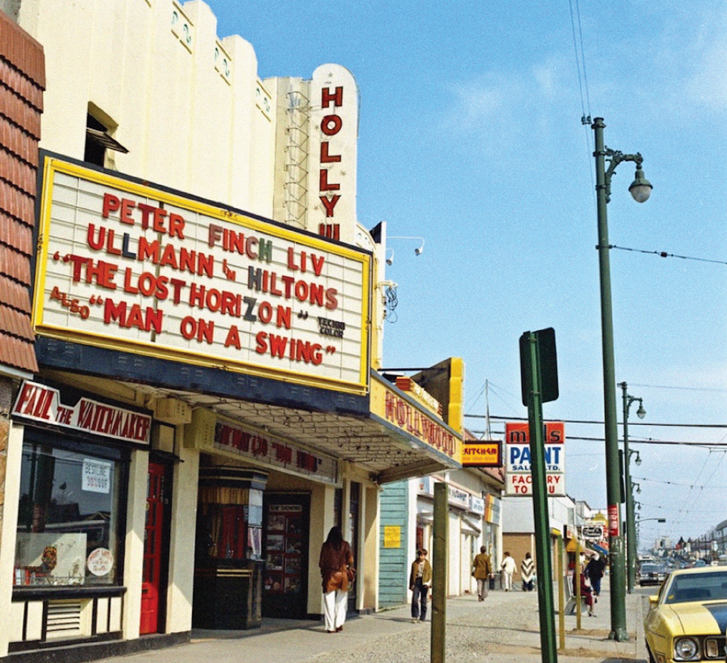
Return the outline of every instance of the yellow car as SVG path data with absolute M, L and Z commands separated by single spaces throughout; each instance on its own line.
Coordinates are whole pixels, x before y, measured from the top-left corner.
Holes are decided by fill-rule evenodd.
M 650 607 L 644 621 L 646 644 L 651 663 L 725 661 L 725 632 L 727 628 L 727 567 L 698 567 L 673 571 L 661 585 L 658 595 L 649 597 Z

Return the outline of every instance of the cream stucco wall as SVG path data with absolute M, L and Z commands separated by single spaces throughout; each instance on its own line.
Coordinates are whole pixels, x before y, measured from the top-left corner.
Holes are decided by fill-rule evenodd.
M 187 631 L 192 620 L 196 520 L 198 485 L 199 453 L 195 450 L 184 448 L 182 443 L 183 435 L 183 427 L 177 427 L 175 448 L 179 455 L 181 461 L 175 465 L 174 474 L 172 503 L 176 506 L 173 510 L 170 537 L 169 574 L 166 631 L 171 633 Z
M 274 115 L 264 112 L 267 94 L 257 76 L 257 58 L 251 45 L 239 36 L 217 37 L 217 20 L 208 5 L 198 0 L 179 5 L 171 0 L 138 1 L 100 0 L 74 3 L 68 0 L 23 0 L 18 15 L 18 22 L 45 46 L 47 86 L 40 147 L 83 160 L 87 109 L 113 127 L 112 136 L 128 149 L 130 153 L 109 152 L 106 165 L 128 174 L 266 217 L 272 216 L 274 153 Z
M 18 480 L 10 480 L 9 476 L 5 483 L 5 491 L 1 524 L 0 569 L 1 577 L 8 579 L 13 577 L 15 559 L 16 539 L 20 494 L 20 485 Z M 21 464 L 24 430 L 23 426 L 11 422 L 8 434 L 6 468 L 19 468 Z M 13 626 L 15 625 L 14 615 L 22 623 L 22 615 L 17 615 L 11 610 L 9 627 L 0 629 L 0 657 L 7 655 L 9 642 L 14 632 Z M 0 605 L 11 606 L 12 586 L 11 582 L 1 582 L 0 587 Z

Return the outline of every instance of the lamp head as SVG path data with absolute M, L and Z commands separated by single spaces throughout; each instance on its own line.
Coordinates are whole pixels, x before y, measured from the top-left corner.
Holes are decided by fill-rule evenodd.
M 629 188 L 630 193 L 635 201 L 641 203 L 645 202 L 649 199 L 651 191 L 653 187 L 645 177 L 642 169 L 640 163 L 639 163 L 636 168 L 635 178 Z
M 416 248 L 415 249 L 415 255 L 418 256 L 422 254 L 423 252 L 425 240 L 422 240 L 422 245 Z
M 646 413 L 645 409 L 644 409 L 642 404 L 640 400 L 640 404 L 638 409 L 636 413 L 639 418 L 642 419 L 645 417 Z
M 387 249 L 388 256 L 387 256 L 385 261 L 387 265 L 392 266 L 394 257 L 394 253 L 393 249 Z
M 638 452 L 637 450 L 636 455 L 635 464 L 640 466 L 642 462 L 642 461 Z

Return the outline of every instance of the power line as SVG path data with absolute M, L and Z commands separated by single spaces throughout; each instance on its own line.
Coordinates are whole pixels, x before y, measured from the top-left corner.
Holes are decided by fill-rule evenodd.
M 722 444 L 710 442 L 698 441 L 657 440 L 653 439 L 643 440 L 635 440 L 629 436 L 629 445 L 680 445 L 696 447 L 702 447 L 717 450 L 727 450 L 727 443 Z M 566 440 L 577 441 L 605 442 L 605 438 L 601 437 L 590 437 L 566 435 Z M 484 434 L 486 431 L 476 430 L 470 431 L 476 435 Z
M 727 265 L 727 261 L 693 257 L 669 253 L 662 251 L 645 250 L 618 246 L 609 244 L 608 249 L 614 249 L 645 254 L 656 255 L 663 258 L 672 257 L 681 259 Z
M 692 424 L 670 423 L 630 422 L 628 427 L 637 426 L 670 427 L 691 428 L 704 428 L 727 429 L 727 424 Z M 545 422 L 560 422 L 572 424 L 593 425 L 604 425 L 604 421 L 586 420 L 549 419 Z M 489 419 L 501 421 L 528 421 L 528 417 L 509 417 L 494 415 L 489 415 Z M 474 418 L 486 418 L 487 415 L 464 414 L 465 417 Z
M 636 387 L 656 389 L 675 390 L 692 391 L 699 392 L 701 391 L 706 392 L 727 393 L 727 389 L 717 388 L 697 387 L 675 386 L 656 385 L 635 383 L 629 383 L 631 386 Z

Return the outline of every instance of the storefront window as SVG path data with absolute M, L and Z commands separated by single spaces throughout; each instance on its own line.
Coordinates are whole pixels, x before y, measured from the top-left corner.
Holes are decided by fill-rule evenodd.
M 69 450 L 45 444 L 25 444 L 23 450 L 14 585 L 120 585 L 120 511 L 119 507 L 122 463 L 111 458 Z

